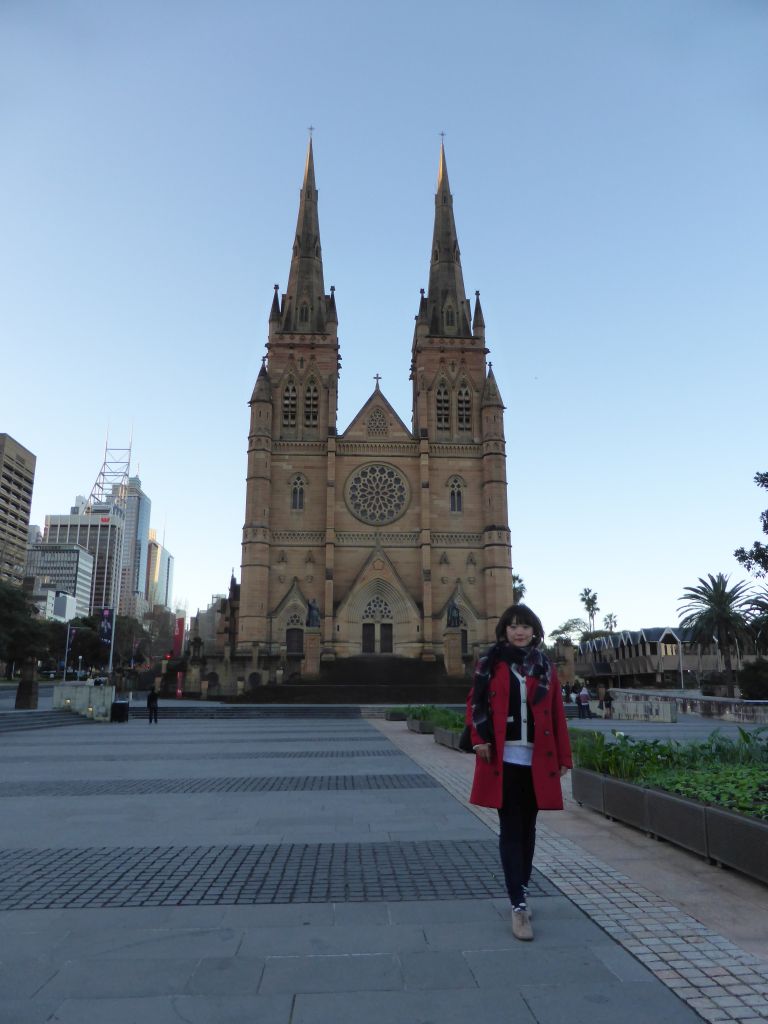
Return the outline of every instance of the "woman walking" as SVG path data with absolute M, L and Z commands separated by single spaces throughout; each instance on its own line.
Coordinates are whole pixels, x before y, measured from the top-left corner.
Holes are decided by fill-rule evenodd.
M 467 722 L 470 726 L 476 759 L 470 803 L 498 809 L 500 829 L 499 851 L 512 911 L 512 930 L 516 938 L 527 942 L 534 938 L 526 895 L 534 856 L 536 816 L 539 810 L 563 809 L 560 779 L 572 765 L 570 746 L 557 671 L 538 648 L 545 635 L 540 621 L 529 607 L 514 604 L 503 613 L 496 627 L 497 641 L 478 662 L 467 704 Z

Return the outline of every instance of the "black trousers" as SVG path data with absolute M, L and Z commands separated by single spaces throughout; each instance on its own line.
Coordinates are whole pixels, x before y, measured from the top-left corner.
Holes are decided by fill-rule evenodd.
M 500 828 L 499 841 L 499 851 L 507 889 L 512 906 L 525 902 L 524 887 L 528 886 L 532 870 L 536 832 L 535 826 L 538 810 L 532 780 L 531 768 L 520 765 L 503 763 L 503 804 L 498 811 Z
M 158 722 L 158 716 L 157 707 L 150 706 L 148 710 L 149 724 L 156 723 Z

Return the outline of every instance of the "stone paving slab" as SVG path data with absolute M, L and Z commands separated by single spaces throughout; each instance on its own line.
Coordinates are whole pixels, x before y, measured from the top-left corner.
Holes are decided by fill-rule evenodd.
M 539 870 L 593 922 L 636 958 L 668 990 L 706 1021 L 742 1020 L 751 1023 L 768 1019 L 768 961 L 747 952 L 621 872 L 544 825 L 549 815 L 541 815 L 537 827 L 536 864 Z M 472 770 L 472 759 L 432 743 L 419 742 L 419 737 L 396 729 L 392 723 L 381 722 L 378 727 L 445 786 L 457 799 L 496 832 L 499 828 L 495 812 L 467 804 Z M 575 1020 L 609 1019 L 610 1013 L 603 1017 L 591 1007 L 592 996 L 581 1008 L 574 1006 Z M 546 998 L 535 1007 L 542 1020 L 557 1020 L 557 999 L 550 1018 Z M 536 947 L 540 944 L 539 914 L 536 923 Z M 541 912 L 546 913 L 547 901 L 542 901 Z
M 114 794 L 3 799 L 0 826 L 0 856 L 32 871 L 39 855 L 38 894 L 61 898 L 69 880 L 98 892 L 102 876 L 119 903 L 137 882 L 167 892 L 184 885 L 198 905 L 74 907 L 0 912 L 0 931 L 11 938 L 0 951 L 0 1021 L 4 1024 L 242 1024 L 360 1023 L 463 1024 L 469 1019 L 541 1024 L 662 1021 L 680 1024 L 748 1011 L 759 1018 L 759 974 L 711 936 L 684 928 L 670 933 L 667 904 L 608 875 L 576 846 L 541 827 L 536 861 L 542 883 L 532 898 L 537 941 L 522 945 L 512 937 L 495 846 L 496 814 L 471 814 L 465 803 L 469 759 L 448 751 L 446 762 L 423 755 L 437 746 L 430 739 L 407 734 L 415 745 L 387 761 L 387 773 L 432 779 L 433 788 L 330 791 L 311 787 L 280 792 Z M 217 778 L 219 751 L 264 752 L 261 736 L 239 721 L 206 725 L 167 721 L 154 735 L 175 755 L 168 769 L 183 778 Z M 124 778 L 135 781 L 131 760 L 147 758 L 146 723 L 103 728 L 120 746 L 71 742 L 51 732 L 50 779 L 101 780 L 99 758 L 126 754 Z M 274 744 L 275 752 L 338 752 L 332 772 L 360 779 L 371 773 L 367 757 L 353 757 L 353 751 L 382 745 L 358 722 L 332 723 L 333 738 L 317 723 Z M 296 885 L 287 902 L 221 902 L 230 884 L 243 889 L 249 866 L 270 847 Z M 302 902 L 321 872 L 335 879 L 333 855 L 359 851 L 360 889 L 347 888 L 340 899 L 326 890 L 321 902 Z M 723 984 L 708 984 L 689 972 L 700 939 L 723 953 Z M 254 778 L 285 778 L 286 759 L 253 759 Z M 329 776 L 327 757 L 297 761 L 312 780 Z M 264 829 L 273 826 L 288 834 L 314 835 L 314 841 L 263 841 Z M 344 842 L 317 842 L 319 829 L 349 830 Z M 86 870 L 66 876 L 60 868 L 84 857 Z M 627 920 L 644 924 L 647 934 L 626 932 Z M 398 828 L 415 832 L 409 840 L 389 837 Z M 82 750 L 94 757 L 80 768 L 74 756 Z M 435 871 L 443 871 L 451 884 L 436 887 Z M 151 770 L 165 778 L 162 762 L 154 759 Z M 478 899 L 478 882 L 494 888 Z M 12 749 L 25 749 L 25 742 L 13 736 Z M 229 728 L 240 747 L 227 746 Z M 203 851 L 187 860 L 180 850 Z M 663 978 L 662 963 L 677 976 Z M 302 849 L 295 864 L 289 850 Z

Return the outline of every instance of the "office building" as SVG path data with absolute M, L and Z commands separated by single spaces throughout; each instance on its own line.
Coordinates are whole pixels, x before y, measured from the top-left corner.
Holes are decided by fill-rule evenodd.
M 127 484 L 124 489 L 125 513 L 125 523 L 121 577 L 119 613 L 141 620 L 149 607 L 147 596 L 147 584 L 149 529 L 151 506 L 151 501 L 142 489 L 140 477 L 136 476 L 128 477 Z
M 88 613 L 94 614 L 104 607 L 115 608 L 119 599 L 120 577 L 125 519 L 125 508 L 118 501 L 90 502 L 79 496 L 69 515 L 50 515 L 45 517 L 44 544 L 74 544 L 84 548 L 93 556 L 94 562 Z
M 174 559 L 163 545 L 158 542 L 155 529 L 149 530 L 147 564 L 147 591 L 146 595 L 150 611 L 157 606 L 171 609 L 172 605 Z
M 0 579 L 21 587 L 25 573 L 26 554 L 36 462 L 36 456 L 7 434 L 0 432 Z
M 85 616 L 89 615 L 94 571 L 94 556 L 85 548 L 76 543 L 45 543 L 44 541 L 33 545 L 27 550 L 26 576 L 48 581 L 57 592 L 72 595 L 75 599 L 77 616 Z

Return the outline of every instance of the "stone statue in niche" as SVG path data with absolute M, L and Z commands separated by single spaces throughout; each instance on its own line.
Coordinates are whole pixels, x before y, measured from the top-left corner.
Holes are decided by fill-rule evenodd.
M 447 627 L 451 628 L 460 627 L 460 610 L 457 604 L 453 598 L 451 598 L 447 605 L 446 614 L 446 621 Z
M 307 614 L 305 623 L 307 627 L 319 627 L 320 623 L 320 610 L 315 599 L 311 598 L 308 603 Z

